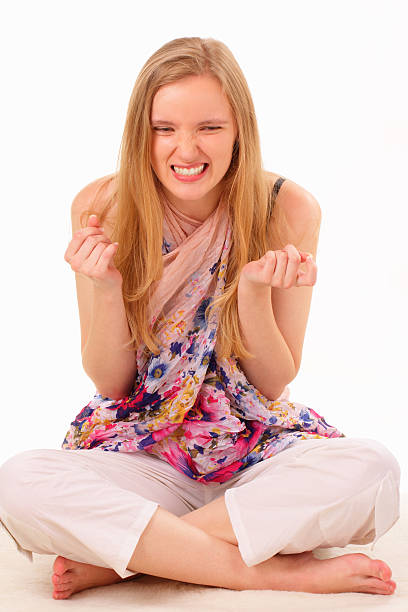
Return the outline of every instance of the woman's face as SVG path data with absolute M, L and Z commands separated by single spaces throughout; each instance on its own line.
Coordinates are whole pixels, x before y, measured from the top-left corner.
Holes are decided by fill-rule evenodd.
M 237 134 L 236 123 L 227 99 L 216 78 L 208 76 L 191 76 L 161 87 L 156 94 L 153 100 L 151 113 L 152 155 L 151 163 L 154 171 L 171 203 L 182 211 L 198 220 L 203 220 L 215 209 L 222 190 L 221 181 L 228 169 L 231 161 L 233 147 Z M 186 174 L 188 168 L 190 172 Z

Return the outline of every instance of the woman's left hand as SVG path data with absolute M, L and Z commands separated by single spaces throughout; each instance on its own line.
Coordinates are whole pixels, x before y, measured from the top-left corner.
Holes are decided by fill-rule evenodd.
M 305 286 L 312 286 L 316 283 L 317 273 L 317 266 L 313 259 L 312 254 L 298 251 L 294 245 L 288 244 L 281 250 L 271 251 L 267 251 L 263 257 L 258 260 L 248 262 L 242 269 L 240 278 L 256 285 L 263 285 L 278 288 L 287 288 Z M 306 269 L 300 271 L 299 266 L 304 263 Z

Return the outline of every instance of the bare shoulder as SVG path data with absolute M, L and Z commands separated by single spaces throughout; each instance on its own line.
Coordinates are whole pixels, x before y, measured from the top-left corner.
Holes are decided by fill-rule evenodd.
M 108 175 L 91 182 L 81 189 L 74 198 L 71 205 L 71 217 L 73 233 L 82 228 L 81 221 L 81 216 L 83 212 L 91 208 L 95 210 L 96 214 L 101 213 L 104 207 L 113 193 L 114 183 L 111 179 L 116 175 Z M 113 206 L 108 212 L 104 222 L 104 226 L 108 234 L 109 228 L 113 227 L 115 214 L 115 207 Z
M 321 218 L 321 209 L 319 204 L 315 197 L 306 189 L 290 179 L 286 178 L 280 188 L 275 201 L 275 206 L 279 207 L 283 213 L 290 228 L 294 235 L 303 235 L 310 227 L 313 232 L 320 226 Z M 266 173 L 271 185 L 271 189 L 280 175 L 270 172 Z

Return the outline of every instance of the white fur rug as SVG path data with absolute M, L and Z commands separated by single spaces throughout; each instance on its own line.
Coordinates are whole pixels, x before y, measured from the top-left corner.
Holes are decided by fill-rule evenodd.
M 393 595 L 378 595 L 359 593 L 320 594 L 280 591 L 253 590 L 237 591 L 173 581 L 146 575 L 138 577 L 131 581 L 87 590 L 73 595 L 67 600 L 53 600 L 52 594 L 51 574 L 55 556 L 34 554 L 33 565 L 16 550 L 14 543 L 4 530 L 0 528 L 0 612 L 39 612 L 60 611 L 67 607 L 74 612 L 92 612 L 133 611 L 151 612 L 155 611 L 178 612 L 185 610 L 197 612 L 230 612 L 261 610 L 292 611 L 297 609 L 310 612 L 342 610 L 353 612 L 376 609 L 408 612 L 408 492 L 401 492 L 401 517 L 393 527 L 378 541 L 374 550 L 369 552 L 370 545 L 350 545 L 344 548 L 316 549 L 313 554 L 321 559 L 352 552 L 363 552 L 372 558 L 385 560 L 392 570 L 392 578 L 398 585 Z

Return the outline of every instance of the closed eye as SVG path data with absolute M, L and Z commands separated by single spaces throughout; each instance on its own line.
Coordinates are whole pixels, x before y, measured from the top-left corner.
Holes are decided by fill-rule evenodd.
M 172 129 L 173 128 L 163 127 L 153 127 L 153 130 L 158 131 L 166 132 Z M 219 126 L 204 126 L 202 129 L 211 131 L 221 129 Z

